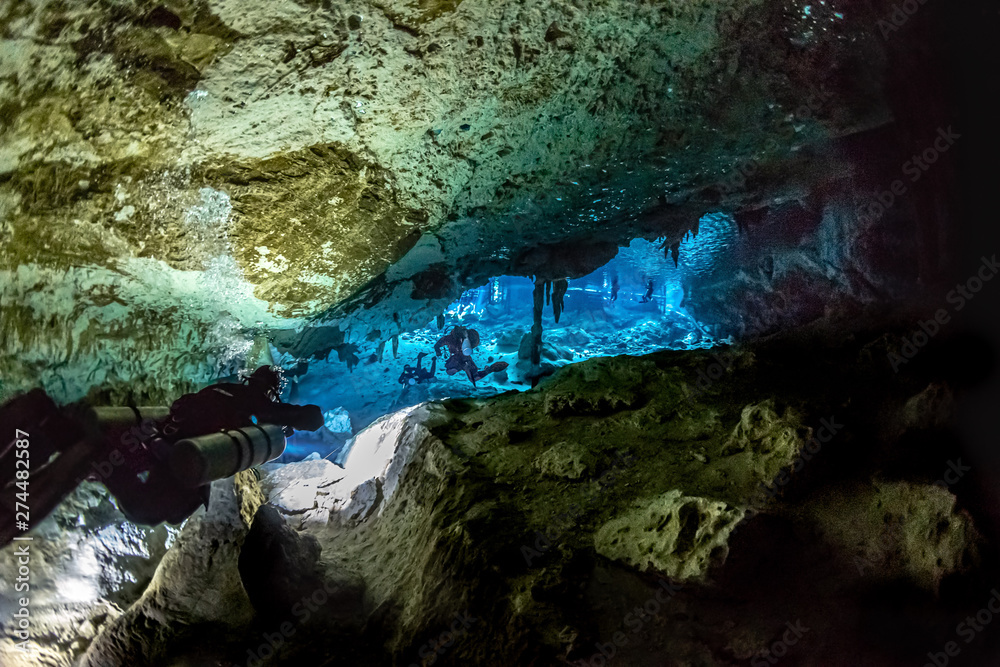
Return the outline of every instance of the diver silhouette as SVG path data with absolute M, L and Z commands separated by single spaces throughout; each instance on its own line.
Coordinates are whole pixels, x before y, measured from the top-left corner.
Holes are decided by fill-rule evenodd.
M 641 303 L 647 303 L 651 301 L 653 296 L 654 290 L 654 283 L 653 279 L 648 279 L 646 290 L 643 296 L 640 300 Z
M 421 352 L 417 357 L 417 365 L 415 368 L 409 365 L 404 365 L 404 370 L 397 381 L 405 387 L 421 383 L 428 382 L 434 378 L 436 371 L 437 357 L 433 357 L 429 371 L 422 368 L 422 358 L 429 354 L 425 352 Z
M 434 350 L 436 355 L 440 356 L 442 349 L 446 349 L 450 352 L 444 368 L 449 376 L 464 371 L 475 388 L 477 381 L 493 373 L 503 371 L 510 365 L 506 362 L 499 362 L 495 363 L 480 371 L 471 357 L 473 350 L 481 343 L 478 331 L 460 326 L 455 326 L 449 333 L 441 338 L 435 345 Z
M 318 406 L 288 404 L 280 402 L 280 378 L 271 366 L 261 366 L 241 384 L 219 383 L 180 397 L 168 407 L 93 407 L 81 401 L 59 408 L 45 392 L 39 389 L 17 396 L 0 407 L 0 434 L 17 434 L 17 440 L 0 439 L 0 489 L 10 492 L 14 484 L 14 453 L 30 444 L 32 458 L 46 463 L 31 475 L 32 516 L 43 520 L 85 477 L 103 482 L 127 518 L 137 524 L 179 523 L 208 502 L 210 483 L 278 457 L 285 447 L 284 438 L 296 430 L 316 430 L 323 426 L 323 414 Z M 0 493 L 0 547 L 10 542 L 16 533 L 14 497 L 14 493 Z

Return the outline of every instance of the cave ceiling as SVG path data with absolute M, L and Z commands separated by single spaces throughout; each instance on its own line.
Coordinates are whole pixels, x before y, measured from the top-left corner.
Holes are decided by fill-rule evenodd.
M 884 91 L 888 43 L 873 29 L 879 8 L 864 2 L 804 7 L 774 0 L 675 1 L 457 0 L 115 2 L 9 2 L 0 12 L 0 310 L 5 348 L 0 358 L 5 394 L 39 378 L 57 395 L 76 398 L 95 385 L 123 385 L 161 397 L 216 375 L 255 327 L 282 332 L 306 356 L 311 327 L 352 325 L 388 338 L 390 315 L 401 328 L 425 324 L 450 299 L 494 274 L 571 278 L 595 270 L 636 236 L 676 243 L 709 211 L 738 212 L 789 201 L 809 202 L 849 178 L 858 165 L 844 157 L 843 143 L 885 127 L 894 117 Z

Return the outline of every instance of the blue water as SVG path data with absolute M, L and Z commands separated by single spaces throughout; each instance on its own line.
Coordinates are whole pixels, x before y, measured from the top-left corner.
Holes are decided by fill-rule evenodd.
M 435 322 L 400 336 L 398 358 L 393 358 L 391 344 L 387 344 L 382 361 L 369 361 L 378 344 L 355 340 L 361 362 L 351 373 L 334 352 L 326 362 L 312 362 L 307 374 L 287 390 L 286 400 L 319 405 L 324 411 L 340 409 L 349 415 L 351 431 L 346 432 L 346 419 L 330 420 L 331 426 L 342 433 L 297 434 L 290 439 L 284 460 L 298 460 L 315 452 L 339 462 L 346 456 L 350 436 L 384 415 L 429 400 L 457 397 L 486 397 L 509 391 L 530 389 L 529 362 L 518 358 L 519 343 L 533 322 L 533 281 L 520 277 L 501 276 L 466 292 L 447 309 L 445 326 L 440 331 Z M 731 218 L 716 214 L 703 217 L 697 237 L 690 235 L 682 242 L 679 266 L 657 244 L 639 238 L 620 250 L 616 258 L 594 273 L 570 282 L 559 324 L 555 322 L 551 306 L 546 305 L 543 315 L 543 365 L 556 367 L 598 356 L 640 355 L 663 349 L 710 348 L 720 343 L 712 323 L 698 322 L 683 307 L 685 291 L 694 281 L 710 279 L 717 273 L 731 268 L 736 234 Z M 436 377 L 431 383 L 405 387 L 398 382 L 404 364 L 415 365 L 418 352 L 430 352 L 423 365 L 429 368 L 435 342 L 457 324 L 478 330 L 482 342 L 472 356 L 481 369 L 494 360 L 510 364 L 506 374 L 487 376 L 474 388 L 464 373 L 449 377 L 444 371 L 444 358 L 439 359 Z M 655 286 L 651 301 L 641 302 L 650 278 Z M 617 300 L 612 301 L 612 284 L 617 276 L 620 288 Z

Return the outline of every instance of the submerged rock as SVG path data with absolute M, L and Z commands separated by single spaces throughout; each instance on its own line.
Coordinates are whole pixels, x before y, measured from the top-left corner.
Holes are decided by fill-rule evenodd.
M 933 594 L 939 593 L 942 580 L 957 573 L 969 572 L 979 564 L 981 536 L 968 512 L 956 507 L 956 496 L 940 486 L 897 481 L 875 480 L 869 484 L 836 488 L 820 495 L 801 509 L 811 519 L 827 540 L 841 550 L 862 576 L 881 582 L 908 581 Z
M 442 664 L 553 664 L 587 658 L 622 631 L 629 640 L 617 647 L 628 664 L 724 651 L 752 660 L 771 648 L 776 631 L 798 618 L 816 645 L 833 645 L 867 615 L 873 596 L 884 605 L 923 605 L 922 599 L 985 575 L 983 535 L 951 491 L 913 476 L 889 478 L 878 470 L 895 457 L 908 460 L 895 425 L 912 422 L 912 398 L 928 386 L 923 378 L 901 379 L 884 365 L 855 364 L 861 344 L 827 349 L 825 356 L 789 341 L 737 356 L 725 378 L 690 393 L 691 383 L 718 358 L 703 350 L 592 360 L 559 370 L 536 390 L 484 399 L 458 399 L 428 404 L 387 416 L 357 435 L 343 468 L 322 460 L 265 466 L 259 488 L 252 475 L 214 485 L 211 511 L 193 515 L 160 563 L 144 593 L 120 614 L 113 606 L 86 611 L 36 640 L 61 665 L 83 652 L 81 665 L 115 666 L 150 660 L 257 662 L 264 667 L 288 663 L 322 664 L 333 656 L 357 665 L 416 664 L 430 650 Z M 825 377 L 826 385 L 802 385 L 801 374 Z M 850 406 L 832 388 L 854 387 Z M 814 601 L 833 600 L 835 615 Z
M 33 530 L 31 543 L 13 542 L 0 553 L 0 580 L 10 583 L 0 593 L 0 614 L 5 620 L 0 638 L 0 662 L 5 665 L 71 665 L 84 653 L 102 626 L 113 621 L 141 595 L 150 582 L 158 565 L 175 540 L 179 530 L 166 525 L 153 528 L 135 525 L 124 517 L 103 485 L 93 482 L 84 482 Z M 23 653 L 14 647 L 24 640 L 15 635 L 18 600 L 26 595 L 30 601 L 32 637 L 26 645 L 38 654 Z M 15 554 L 27 545 L 30 554 L 29 578 L 20 577 L 31 588 L 18 594 L 13 583 L 18 581 L 19 557 Z
M 711 565 L 718 565 L 725 561 L 729 534 L 743 518 L 745 511 L 729 507 L 723 502 L 684 496 L 680 490 L 672 490 L 660 496 L 637 504 L 637 508 L 610 521 L 599 528 L 594 537 L 595 548 L 599 554 L 627 564 L 641 571 L 651 570 L 681 581 L 704 577 Z
M 483 0 L 423 2 L 361 0 L 348 8 L 328 3 L 275 2 L 252 6 L 184 1 L 161 5 L 23 5 L 6 17 L 4 139 L 0 153 L 0 214 L 5 219 L 1 284 L 4 320 L 11 323 L 0 365 L 9 391 L 30 386 L 41 367 L 46 387 L 76 399 L 98 384 L 167 395 L 184 382 L 200 383 L 232 372 L 254 326 L 298 331 L 308 315 L 353 320 L 384 332 L 394 313 L 424 313 L 425 324 L 466 287 L 494 274 L 540 275 L 545 281 L 579 277 L 603 265 L 631 238 L 664 236 L 677 243 L 725 189 L 726 208 L 742 210 L 751 198 L 797 198 L 801 180 L 822 183 L 851 171 L 825 152 L 827 142 L 878 126 L 890 118 L 884 94 L 870 85 L 887 48 L 878 41 L 846 39 L 871 27 L 862 14 L 830 19 L 812 47 L 823 50 L 822 66 L 775 48 L 798 30 L 798 20 L 778 2 L 635 3 L 630 0 L 515 2 L 499 13 Z M 825 84 L 831 92 L 805 125 L 792 113 Z M 752 193 L 741 173 L 733 164 L 758 171 Z M 302 357 L 318 356 L 330 343 L 315 340 Z M 852 103 L 860 89 L 866 104 Z
M 350 419 L 350 416 L 346 409 L 341 407 L 324 412 L 324 427 L 334 434 L 350 434 L 353 430 Z
M 535 461 L 535 466 L 542 474 L 554 477 L 561 477 L 569 479 L 578 479 L 588 468 L 588 463 L 591 459 L 589 449 L 582 443 L 572 443 L 562 442 L 554 445 L 543 452 Z M 591 460 L 590 465 L 594 465 Z
M 248 470 L 234 478 L 214 482 L 212 486 L 209 510 L 199 509 L 185 524 L 173 547 L 168 551 L 142 596 L 121 615 L 102 629 L 79 662 L 82 667 L 113 667 L 149 663 L 183 661 L 188 654 L 221 653 L 244 636 L 254 615 L 253 608 L 241 581 L 238 565 L 239 554 L 251 521 L 263 499 L 251 474 Z

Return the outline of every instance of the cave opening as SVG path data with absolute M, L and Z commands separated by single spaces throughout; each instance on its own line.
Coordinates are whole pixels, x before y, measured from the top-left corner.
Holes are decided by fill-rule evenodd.
M 739 265 L 737 250 L 741 241 L 732 215 L 710 213 L 702 217 L 697 228 L 680 242 L 676 262 L 665 243 L 638 238 L 621 248 L 615 258 L 600 268 L 568 283 L 558 322 L 550 294 L 542 310 L 542 341 L 539 365 L 533 365 L 530 355 L 534 280 L 518 276 L 500 276 L 464 292 L 430 323 L 399 334 L 397 346 L 358 335 L 344 339 L 357 361 L 340 359 L 336 351 L 308 365 L 308 371 L 287 380 L 283 395 L 288 401 L 318 404 L 327 416 L 325 427 L 318 432 L 299 432 L 290 438 L 282 462 L 317 456 L 343 463 L 350 452 L 352 436 L 387 414 L 425 402 L 457 397 L 489 397 L 508 391 L 526 391 L 561 367 L 591 358 L 624 355 L 640 356 L 660 350 L 708 349 L 734 341 L 718 324 L 696 319 L 684 306 L 685 291 L 729 279 Z M 479 379 L 475 387 L 463 372 L 449 376 L 444 369 L 444 358 L 435 360 L 434 344 L 456 326 L 476 330 L 480 341 L 472 356 L 480 367 L 506 361 L 508 369 Z M 421 367 L 436 370 L 432 380 L 406 382 L 404 367 L 416 367 L 419 354 L 426 354 Z M 299 360 L 290 355 L 274 354 L 271 359 L 285 368 L 295 368 Z

